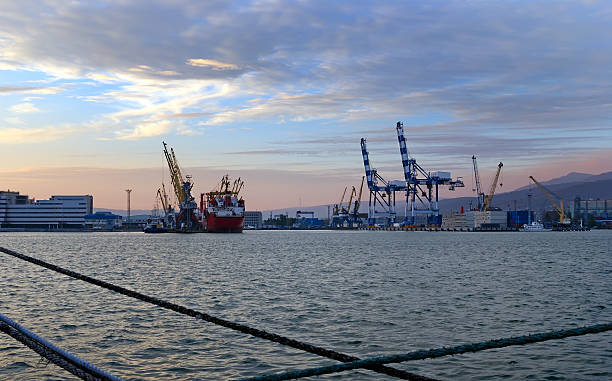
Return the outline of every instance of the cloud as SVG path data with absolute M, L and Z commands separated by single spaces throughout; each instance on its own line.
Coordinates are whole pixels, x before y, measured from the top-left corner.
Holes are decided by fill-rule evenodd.
M 145 123 L 137 125 L 133 130 L 129 131 L 119 131 L 114 139 L 121 140 L 134 140 L 146 138 L 155 137 L 161 136 L 170 132 L 171 128 L 170 122 L 166 121 L 161 121 L 159 122 L 149 123 Z
M 14 86 L 0 86 L 0 94 L 19 93 L 23 93 L 46 94 L 55 94 L 64 90 L 59 87 L 55 86 L 47 87 L 36 87 Z
M 193 66 L 209 68 L 213 70 L 238 70 L 239 68 L 237 65 L 220 62 L 215 60 L 207 59 L 194 59 L 192 58 L 187 60 L 186 64 Z
M 0 128 L 0 144 L 13 144 L 36 143 L 52 141 L 60 139 L 64 137 L 72 135 L 78 131 L 78 129 L 72 126 L 65 126 L 61 127 L 53 126 L 37 128 Z
M 31 113 L 40 112 L 40 110 L 35 106 L 31 103 L 25 103 L 17 104 L 12 106 L 9 108 L 12 112 L 17 113 Z
M 2 2 L 0 8 L 0 67 L 44 72 L 55 79 L 88 78 L 105 85 L 84 94 L 87 100 L 110 106 L 95 118 L 104 122 L 113 138 L 138 139 L 155 133 L 155 123 L 168 118 L 181 122 L 167 132 L 201 133 L 197 126 L 225 126 L 248 123 L 308 129 L 311 124 L 327 132 L 334 144 L 349 130 L 365 126 L 384 135 L 397 119 L 410 126 L 412 149 L 430 154 L 458 155 L 474 149 L 506 155 L 529 154 L 551 157 L 565 151 L 585 152 L 591 144 L 594 149 L 609 148 L 612 95 L 609 72 L 612 62 L 612 40 L 604 36 L 610 35 L 610 4 L 548 1 L 526 3 L 439 1 L 423 3 L 362 1 L 347 7 L 344 3 L 253 1 L 238 2 L 164 1 L 140 2 L 111 1 L 100 7 L 93 3 L 49 1 L 43 6 L 28 3 Z M 0 94 L 57 90 L 4 86 Z M 273 143 L 254 151 L 274 152 L 278 147 Z M 546 140 L 546 136 L 559 137 L 559 141 Z M 298 147 L 298 151 L 310 151 L 312 147 Z M 237 146 L 236 151 L 245 152 L 249 149 Z

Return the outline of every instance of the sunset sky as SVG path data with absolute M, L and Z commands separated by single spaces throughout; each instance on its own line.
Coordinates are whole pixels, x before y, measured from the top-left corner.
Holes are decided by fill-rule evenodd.
M 463 177 L 467 187 L 454 195 L 472 194 L 471 155 L 477 154 L 484 184 L 488 185 L 499 160 L 504 163 L 504 192 L 527 184 L 528 175 L 545 180 L 573 171 L 595 173 L 612 171 L 612 2 L 606 1 L 296 1 L 46 1 L 0 1 L 0 187 L 46 199 L 54 194 L 93 194 L 95 207 L 125 208 L 125 188 L 132 188 L 132 208 L 151 209 L 160 182 L 170 183 L 162 151 L 162 140 L 173 146 L 184 172 L 193 174 L 195 195 L 210 190 L 225 172 L 246 179 L 244 195 L 249 210 L 336 203 L 346 185 L 358 185 L 364 172 L 359 143 L 366 136 L 373 166 L 387 179 L 403 178 L 394 123 L 403 121 L 410 153 L 427 170 L 446 170 Z

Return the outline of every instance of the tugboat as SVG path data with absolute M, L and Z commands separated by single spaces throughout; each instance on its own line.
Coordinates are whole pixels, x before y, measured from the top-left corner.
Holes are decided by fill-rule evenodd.
M 245 182 L 239 178 L 231 183 L 229 176 L 225 174 L 216 190 L 200 195 L 200 209 L 202 213 L 202 227 L 209 232 L 218 233 L 241 233 L 243 229 L 245 206 L 244 200 L 238 196 Z M 206 201 L 203 197 L 206 196 Z

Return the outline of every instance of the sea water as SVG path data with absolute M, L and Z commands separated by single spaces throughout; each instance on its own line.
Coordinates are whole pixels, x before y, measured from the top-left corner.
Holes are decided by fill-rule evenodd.
M 0 246 L 112 283 L 220 317 L 362 358 L 400 353 L 612 321 L 612 231 L 571 232 L 491 233 L 330 231 L 248 231 L 242 234 L 194 234 L 190 235 L 127 233 L 0 233 Z M 105 290 L 0 253 L 0 312 L 62 348 L 125 380 L 208 380 L 231 379 L 332 364 L 337 362 L 233 331 Z M 485 380 L 493 379 L 590 380 L 612 380 L 612 332 L 436 359 L 407 362 L 393 366 L 436 379 Z M 75 377 L 55 365 L 42 363 L 39 356 L 5 334 L 0 334 L 0 380 L 69 380 Z M 392 378 L 365 369 L 320 377 L 324 379 L 375 380 Z

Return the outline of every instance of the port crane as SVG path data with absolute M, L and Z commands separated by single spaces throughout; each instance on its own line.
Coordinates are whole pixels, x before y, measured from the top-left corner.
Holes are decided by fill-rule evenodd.
M 489 191 L 489 194 L 485 196 L 484 201 L 483 211 L 488 211 L 491 205 L 492 200 L 496 190 L 498 182 L 503 165 L 502 161 L 498 165 L 497 171 Z M 501 187 L 501 182 L 500 185 Z
M 562 198 L 547 188 L 536 180 L 533 176 L 528 176 L 540 190 L 552 205 L 558 213 L 560 218 L 559 222 L 564 225 L 568 225 L 572 222 L 570 219 L 565 217 L 564 207 Z M 553 198 L 553 196 L 560 200 L 558 205 Z
M 345 187 L 339 203 L 334 205 L 333 214 L 334 215 L 339 215 L 343 204 L 345 195 L 348 188 L 349 187 Z
M 164 149 L 164 154 L 168 164 L 171 180 L 179 205 L 179 212 L 176 218 L 176 229 L 179 231 L 197 231 L 201 230 L 201 223 L 197 215 L 197 205 L 191 193 L 193 185 L 190 175 L 184 176 L 183 175 L 172 147 L 169 152 L 166 142 L 162 142 Z
M 395 193 L 408 190 L 407 185 L 398 181 L 388 181 L 378 174 L 376 169 L 371 168 L 370 163 L 366 140 L 365 138 L 361 138 L 361 148 L 365 172 L 365 176 L 369 191 L 368 226 L 373 227 L 376 225 L 376 221 L 378 217 L 384 218 L 387 226 L 396 223 L 395 197 Z
M 361 220 L 358 213 L 364 184 L 365 176 L 363 176 L 359 193 L 354 185 L 352 186 L 348 201 L 345 207 L 344 201 L 348 187 L 345 187 L 344 191 L 339 204 L 334 204 L 332 219 L 329 224 L 333 227 L 355 227 L 361 225 Z
M 477 195 L 477 206 L 479 211 L 488 211 L 491 205 L 492 200 L 495 193 L 500 176 L 503 165 L 502 161 L 498 164 L 497 171 L 495 175 L 488 194 L 485 194 L 482 188 L 479 174 L 478 169 L 476 156 L 474 154 L 472 157 L 474 171 L 474 175 Z M 502 186 L 501 182 L 499 186 Z
M 439 171 L 427 172 L 408 153 L 402 122 L 397 122 L 396 128 L 406 187 L 406 200 L 405 217 L 403 223 L 404 226 L 415 226 L 416 222 L 416 214 L 423 214 L 428 216 L 428 225 L 433 226 L 441 226 L 441 216 L 439 213 L 439 185 L 447 185 L 451 191 L 458 187 L 464 187 L 463 181 L 459 178 L 452 180 L 450 172 L 443 172 Z
M 475 190 L 477 194 L 477 206 L 479 211 L 482 211 L 484 206 L 484 200 L 485 196 L 481 189 L 480 177 L 479 175 L 476 157 L 474 154 L 472 157 L 474 171 L 475 183 L 476 189 Z
M 350 209 L 350 203 L 349 206 L 349 216 L 350 220 L 349 222 L 352 227 L 359 226 L 361 226 L 362 222 L 360 217 L 359 216 L 359 211 L 361 200 L 362 195 L 365 176 L 362 176 L 362 179 L 360 189 L 353 206 L 353 210 L 351 214 Z

